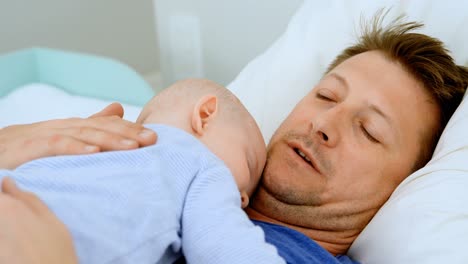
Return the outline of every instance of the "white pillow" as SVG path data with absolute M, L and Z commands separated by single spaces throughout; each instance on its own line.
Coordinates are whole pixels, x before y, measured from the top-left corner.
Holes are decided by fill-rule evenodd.
M 335 56 L 350 44 L 354 43 L 359 35 L 361 14 L 368 19 L 379 9 L 385 7 L 391 7 L 389 19 L 404 11 L 408 16 L 408 20 L 423 21 L 427 26 L 420 31 L 442 40 L 452 52 L 458 64 L 466 64 L 468 60 L 468 50 L 465 46 L 468 40 L 468 16 L 464 15 L 468 7 L 468 2 L 456 1 L 456 8 L 444 1 L 402 0 L 382 0 L 378 1 L 358 0 L 351 1 L 341 0 L 317 1 L 305 0 L 303 4 L 292 18 L 285 33 L 266 51 L 248 64 L 228 87 L 232 91 L 238 96 L 256 119 L 267 142 L 282 121 L 297 103 L 320 79 L 322 75 Z
M 392 7 L 390 18 L 403 11 L 407 13 L 409 22 L 415 20 L 427 24 L 422 32 L 441 39 L 452 52 L 458 64 L 466 64 L 468 56 L 468 26 L 468 17 L 464 14 L 468 7 L 468 3 L 458 0 L 455 7 L 446 1 L 391 1 L 370 1 L 366 0 L 354 1 L 339 0 L 329 1 L 310 1 L 305 2 L 291 20 L 286 32 L 264 53 L 247 65 L 229 87 L 243 102 L 256 119 L 267 141 L 282 121 L 302 97 L 318 82 L 328 65 L 338 53 L 350 44 L 354 43 L 359 35 L 359 24 L 361 13 L 368 19 L 381 7 Z M 468 103 L 464 102 L 450 122 L 440 141 L 432 161 L 425 167 L 412 175 L 401 184 L 386 204 L 353 244 L 349 252 L 352 257 L 363 263 L 459 263 L 466 262 L 468 258 L 468 191 L 464 191 L 468 186 L 468 137 L 464 137 L 463 132 L 468 130 Z
M 0 127 L 16 124 L 24 124 L 52 119 L 75 117 L 86 117 L 99 111 L 112 102 L 104 100 L 74 95 L 67 93 L 61 89 L 47 84 L 38 83 L 35 83 L 16 88 L 12 93 L 0 98 Z M 140 107 L 124 104 L 123 105 L 125 112 L 124 118 L 128 120 L 135 121 L 141 111 Z

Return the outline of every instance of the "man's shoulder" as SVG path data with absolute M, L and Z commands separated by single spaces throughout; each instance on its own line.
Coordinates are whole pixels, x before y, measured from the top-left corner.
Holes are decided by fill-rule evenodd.
M 354 264 L 359 263 L 354 261 L 345 255 L 337 256 L 336 257 L 332 255 L 312 239 L 297 231 L 287 227 L 279 225 L 253 220 L 254 224 L 255 224 L 263 229 L 265 234 L 265 238 L 268 243 L 272 244 L 277 248 L 279 255 L 283 257 L 288 263 L 308 263 L 339 264 Z

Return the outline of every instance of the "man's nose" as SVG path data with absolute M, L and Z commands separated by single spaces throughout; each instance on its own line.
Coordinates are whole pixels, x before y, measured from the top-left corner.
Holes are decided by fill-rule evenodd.
M 322 131 L 319 131 L 317 132 L 319 136 L 324 142 L 328 142 L 329 138 L 327 134 L 326 133 Z
M 313 135 L 318 137 L 319 141 L 323 144 L 330 147 L 334 147 L 339 141 L 340 137 L 339 128 L 339 124 L 342 123 L 340 116 L 340 111 L 329 110 L 323 113 L 322 113 L 317 116 L 312 121 L 312 131 Z

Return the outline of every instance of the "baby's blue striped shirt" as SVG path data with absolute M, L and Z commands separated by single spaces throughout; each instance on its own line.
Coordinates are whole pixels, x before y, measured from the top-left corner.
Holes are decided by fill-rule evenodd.
M 38 195 L 70 230 L 79 259 L 81 263 L 171 263 L 184 254 L 189 263 L 284 263 L 273 246 L 265 243 L 264 232 L 251 223 L 240 207 L 240 196 L 236 185 L 227 167 L 198 140 L 182 130 L 162 125 L 148 125 L 158 133 L 158 143 L 152 146 L 128 151 L 114 151 L 89 155 L 69 156 L 59 156 L 35 160 L 18 167 L 15 171 L 0 170 L 0 178 L 7 176 L 14 178 L 19 186 Z

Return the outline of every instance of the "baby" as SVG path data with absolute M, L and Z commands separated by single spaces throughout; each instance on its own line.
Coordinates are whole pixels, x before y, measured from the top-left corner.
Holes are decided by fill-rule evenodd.
M 249 199 L 259 180 L 265 164 L 266 150 L 262 135 L 255 121 L 239 100 L 227 89 L 209 80 L 195 79 L 191 79 L 178 82 L 164 90 L 147 103 L 138 117 L 137 123 L 148 124 L 164 124 L 182 129 L 198 139 L 212 152 L 221 159 L 230 170 L 238 186 L 242 200 L 242 209 L 248 205 Z
M 190 80 L 178 82 L 157 95 L 144 107 L 137 121 L 156 131 L 158 135 L 158 144 L 131 151 L 114 151 L 89 155 L 73 156 L 60 156 L 35 160 L 25 164 L 12 171 L 0 170 L 0 179 L 9 175 L 23 188 L 37 194 L 61 220 L 71 232 L 80 263 L 172 263 L 184 255 L 188 263 L 285 263 L 273 247 L 265 242 L 263 231 L 252 224 L 241 208 L 246 206 L 262 172 L 266 157 L 264 141 L 254 120 L 236 97 L 225 88 L 207 80 Z

